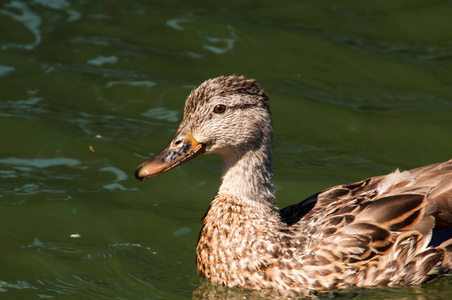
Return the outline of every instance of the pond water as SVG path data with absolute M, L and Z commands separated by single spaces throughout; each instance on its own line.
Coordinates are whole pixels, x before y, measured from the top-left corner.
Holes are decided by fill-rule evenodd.
M 204 156 L 168 173 L 144 182 L 137 181 L 133 175 L 136 167 L 146 158 L 166 145 L 181 120 L 184 102 L 191 89 L 207 79 L 221 75 L 240 74 L 256 78 L 270 96 L 275 135 L 276 182 L 278 206 L 285 207 L 328 187 L 390 172 L 398 168 L 407 169 L 452 159 L 452 1 L 173 1 L 3 0 L 0 5 L 0 297 L 6 299 L 70 298 L 91 299 L 190 299 L 195 290 L 209 284 L 198 277 L 195 264 L 195 247 L 203 216 L 220 183 L 221 160 L 215 156 Z M 363 289 L 341 292 L 338 296 L 365 299 L 429 297 L 452 299 L 449 278 L 415 288 Z M 246 291 L 217 288 L 216 299 L 254 299 L 259 297 Z

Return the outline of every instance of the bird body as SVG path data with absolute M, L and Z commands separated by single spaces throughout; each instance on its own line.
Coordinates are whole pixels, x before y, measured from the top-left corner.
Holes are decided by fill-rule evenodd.
M 163 150 L 138 167 L 136 177 L 142 180 L 167 171 L 203 153 L 217 153 L 223 157 L 222 183 L 205 216 L 197 247 L 197 267 L 200 275 L 217 283 L 232 287 L 243 287 L 253 289 L 302 290 L 323 291 L 360 286 L 418 284 L 452 272 L 452 160 L 408 171 L 400 171 L 350 184 L 336 186 L 321 192 L 297 204 L 278 210 L 274 202 L 272 139 L 273 132 L 268 98 L 256 81 L 240 76 L 228 76 L 208 80 L 190 94 L 186 102 L 183 120 L 174 138 Z

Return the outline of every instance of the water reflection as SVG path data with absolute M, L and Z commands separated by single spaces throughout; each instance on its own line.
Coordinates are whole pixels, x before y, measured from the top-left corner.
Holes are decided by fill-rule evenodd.
M 221 285 L 214 284 L 206 280 L 201 280 L 201 284 L 193 293 L 193 299 L 199 300 L 216 299 L 247 299 L 251 300 L 260 299 L 350 299 L 354 298 L 363 299 L 426 299 L 433 297 L 436 299 L 448 299 L 451 293 L 437 293 L 429 295 L 422 288 L 416 287 L 402 287 L 382 288 L 378 287 L 360 288 L 320 293 L 310 291 L 300 292 L 266 290 L 258 291 L 239 288 L 228 288 Z M 446 282 L 449 280 L 443 277 L 442 281 Z

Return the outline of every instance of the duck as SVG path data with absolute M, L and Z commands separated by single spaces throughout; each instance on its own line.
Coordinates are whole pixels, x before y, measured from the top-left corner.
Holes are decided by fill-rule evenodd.
M 216 153 L 222 157 L 222 182 L 202 221 L 202 227 L 195 250 L 198 274 L 216 284 L 255 290 L 301 291 L 305 294 L 359 287 L 417 285 L 452 273 L 452 160 L 405 171 L 397 170 L 390 174 L 366 179 L 358 182 L 335 186 L 320 192 L 299 203 L 279 210 L 275 203 L 273 144 L 273 129 L 268 96 L 257 81 L 243 76 L 233 75 L 208 79 L 191 92 L 186 100 L 183 118 L 177 131 L 167 146 L 140 165 L 135 172 L 136 179 L 143 180 L 164 173 L 202 154 Z

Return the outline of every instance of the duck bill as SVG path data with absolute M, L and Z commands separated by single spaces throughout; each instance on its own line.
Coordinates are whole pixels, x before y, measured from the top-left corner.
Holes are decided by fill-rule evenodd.
M 205 147 L 194 139 L 190 132 L 183 130 L 176 134 L 170 142 L 165 148 L 155 155 L 141 164 L 136 170 L 135 175 L 137 179 L 144 180 L 153 176 L 163 173 L 176 167 L 192 159 L 205 151 Z

